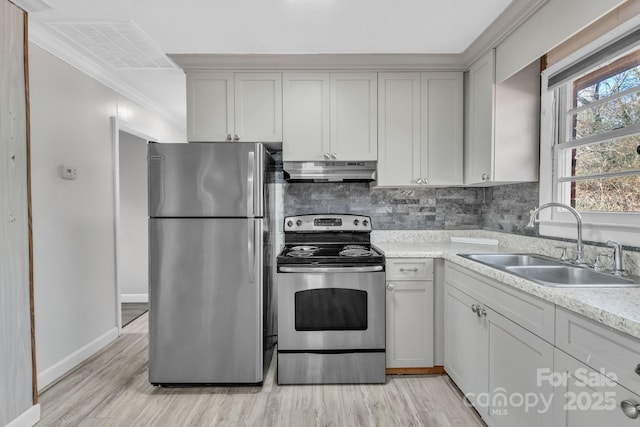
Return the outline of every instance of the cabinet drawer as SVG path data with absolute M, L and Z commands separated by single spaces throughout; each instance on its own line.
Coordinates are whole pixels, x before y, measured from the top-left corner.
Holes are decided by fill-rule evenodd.
M 446 262 L 445 273 L 445 282 L 461 290 L 502 315 L 550 343 L 554 344 L 554 337 L 555 305 L 549 302 L 527 294 L 498 281 L 450 262 Z
M 556 346 L 597 371 L 604 369 L 606 374 L 616 374 L 617 382 L 640 395 L 640 375 L 634 371 L 640 367 L 640 340 L 620 332 L 562 308 L 558 307 L 556 311 Z
M 433 280 L 433 259 L 409 258 L 393 258 L 385 260 L 387 269 L 386 276 L 387 280 Z

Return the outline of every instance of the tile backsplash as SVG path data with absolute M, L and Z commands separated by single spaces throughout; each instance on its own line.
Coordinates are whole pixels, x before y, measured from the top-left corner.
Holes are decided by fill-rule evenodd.
M 284 215 L 292 215 L 312 213 L 346 213 L 370 215 L 375 229 L 384 230 L 426 230 L 449 229 L 475 229 L 482 228 L 483 222 L 482 215 L 485 202 L 486 190 L 482 188 L 376 188 L 373 184 L 365 183 L 283 183 Z
M 378 230 L 447 230 L 482 229 L 529 235 L 536 235 L 535 230 L 526 229 L 529 211 L 538 205 L 538 183 L 517 184 L 486 188 L 474 187 L 423 188 L 380 188 L 371 183 L 291 183 L 280 181 L 282 185 L 283 216 L 313 213 L 345 213 L 371 215 L 374 228 Z
M 278 201 L 278 217 L 280 222 L 286 216 L 313 213 L 345 213 L 371 215 L 374 230 L 488 230 L 541 238 L 536 229 L 526 229 L 529 218 L 529 212 L 539 204 L 539 183 L 524 183 L 487 187 L 407 188 L 381 188 L 372 183 L 290 183 L 283 180 L 281 156 L 275 155 L 277 163 L 276 190 Z M 640 251 L 638 247 L 625 247 L 626 250 Z M 282 225 L 278 223 L 277 230 L 282 232 Z M 572 240 L 550 238 L 554 240 Z M 594 243 L 600 247 L 604 244 Z

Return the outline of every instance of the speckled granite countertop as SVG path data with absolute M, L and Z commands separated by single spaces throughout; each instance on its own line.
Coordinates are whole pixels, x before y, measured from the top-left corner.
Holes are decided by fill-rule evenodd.
M 502 252 L 506 253 L 545 252 L 535 245 L 522 246 L 501 240 L 499 246 L 461 243 L 451 243 L 443 238 L 419 239 L 423 241 L 409 241 L 396 234 L 380 234 L 373 237 L 373 242 L 389 258 L 411 257 L 430 258 L 442 258 L 499 281 L 507 285 L 548 301 L 627 334 L 640 338 L 640 288 L 557 288 L 545 286 L 459 256 L 458 253 L 479 253 Z M 385 237 L 394 240 L 401 241 L 385 241 Z

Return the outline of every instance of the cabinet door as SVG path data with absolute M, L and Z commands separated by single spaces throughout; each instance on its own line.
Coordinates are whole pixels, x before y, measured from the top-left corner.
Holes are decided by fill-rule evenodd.
M 393 281 L 387 283 L 387 330 L 386 353 L 388 368 L 426 367 L 433 367 L 433 340 L 434 328 L 433 281 Z
M 493 177 L 493 170 L 492 166 L 493 156 L 495 81 L 495 57 L 494 50 L 491 51 L 472 65 L 469 71 L 469 108 L 468 115 L 469 119 L 467 139 L 465 149 L 465 184 L 476 184 L 491 181 Z
M 599 427 L 604 426 L 629 427 L 638 425 L 638 419 L 629 418 L 621 409 L 621 403 L 626 400 L 629 404 L 636 405 L 640 404 L 640 397 L 594 370 L 558 349 L 554 349 L 554 388 L 553 415 L 554 427 Z M 617 374 L 607 370 L 606 375 Z
M 398 186 L 417 185 L 417 180 L 421 178 L 420 157 L 420 73 L 379 73 L 378 78 L 378 162 L 377 166 L 378 176 L 376 184 L 380 186 Z
M 234 131 L 234 120 L 233 73 L 188 73 L 186 77 L 187 83 L 187 140 L 194 142 L 214 142 L 230 140 Z
M 235 86 L 234 90 L 235 108 L 235 128 L 234 137 L 237 136 L 239 141 L 250 142 L 282 142 L 282 78 L 281 73 L 235 73 Z
M 472 306 L 478 303 L 473 298 L 446 283 L 445 282 L 444 333 L 444 357 L 445 369 L 447 373 L 483 417 L 487 415 L 487 408 L 478 397 L 486 395 L 488 388 L 488 327 L 485 317 L 478 317 L 472 310 Z
M 420 155 L 421 163 L 421 176 L 429 185 L 459 185 L 463 183 L 463 74 L 459 72 L 430 72 L 421 74 L 421 151 Z
M 360 160 L 364 161 L 377 159 L 377 73 L 331 73 L 331 153 L 335 154 L 336 160 Z
M 325 154 L 329 154 L 330 122 L 330 73 L 283 73 L 283 161 L 304 161 L 325 160 Z
M 553 387 L 548 383 L 541 383 L 539 379 L 541 370 L 549 372 L 553 369 L 553 346 L 535 335 L 495 312 L 483 306 L 486 313 L 489 344 L 488 369 L 488 396 L 487 405 L 489 424 L 493 426 L 504 426 L 535 427 L 552 425 L 552 412 L 540 397 L 544 398 L 548 403 L 553 395 Z

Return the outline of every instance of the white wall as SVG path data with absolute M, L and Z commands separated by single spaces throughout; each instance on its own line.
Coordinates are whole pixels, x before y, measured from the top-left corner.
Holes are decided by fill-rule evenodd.
M 147 141 L 131 134 L 119 131 L 119 173 L 120 177 L 119 186 L 120 204 L 119 235 L 119 249 L 118 279 L 123 302 L 148 302 L 148 212 L 147 189 Z
M 35 314 L 37 361 L 39 389 L 46 386 L 117 336 L 115 278 L 114 231 L 114 155 L 111 116 L 126 114 L 127 125 L 146 135 L 153 135 L 164 141 L 184 142 L 187 138 L 182 130 L 173 128 L 143 109 L 31 43 L 29 47 L 30 74 L 31 116 Z M 78 171 L 77 181 L 60 179 L 59 167 L 63 164 L 74 166 Z

